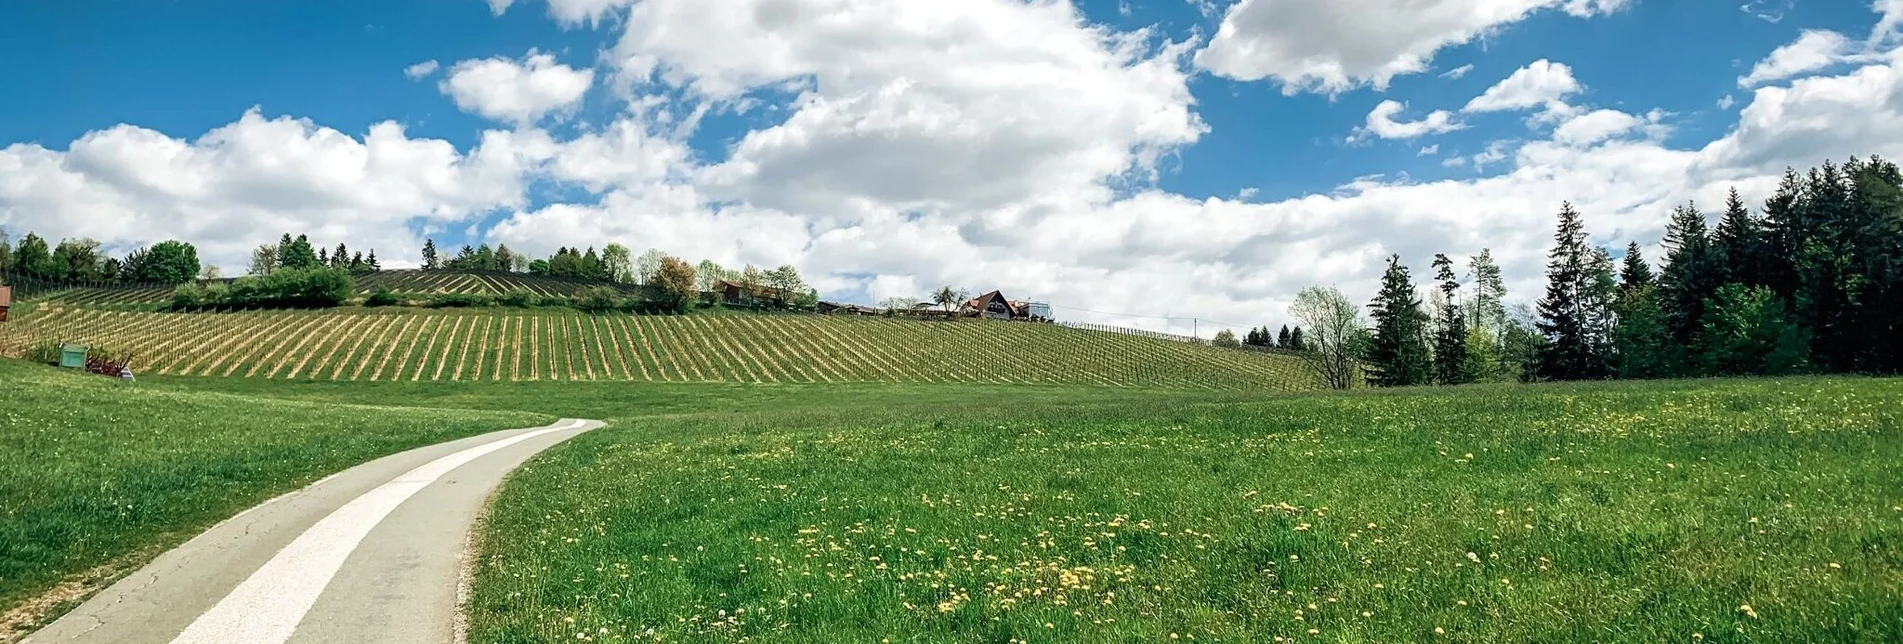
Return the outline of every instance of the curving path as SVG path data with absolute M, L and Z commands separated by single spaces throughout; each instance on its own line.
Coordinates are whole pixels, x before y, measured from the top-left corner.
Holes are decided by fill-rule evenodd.
M 446 643 L 455 641 L 459 616 L 458 589 L 467 536 L 488 495 L 510 470 L 538 452 L 602 423 L 567 418 L 547 427 L 502 431 L 407 451 L 365 463 L 240 513 L 169 552 L 26 639 L 22 643 L 205 644 Z

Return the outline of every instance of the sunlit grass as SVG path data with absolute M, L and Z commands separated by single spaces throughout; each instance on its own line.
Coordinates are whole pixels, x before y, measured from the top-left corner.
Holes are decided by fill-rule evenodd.
M 595 401 L 616 424 L 547 452 L 509 481 L 490 517 L 471 612 L 474 641 L 984 641 L 1896 641 L 1903 636 L 1903 380 L 1799 379 L 1456 389 L 1202 402 L 1184 394 L 1070 398 L 1050 392 L 973 391 L 865 405 L 861 394 L 807 397 L 725 413 L 719 397 L 662 411 Z
M 289 401 L 246 395 L 206 392 L 145 381 L 136 384 L 0 359 L 0 614 L 98 566 L 110 566 L 94 584 L 128 572 L 159 552 L 252 505 L 332 473 L 385 454 L 492 430 L 543 424 L 553 418 L 524 412 L 467 411 Z

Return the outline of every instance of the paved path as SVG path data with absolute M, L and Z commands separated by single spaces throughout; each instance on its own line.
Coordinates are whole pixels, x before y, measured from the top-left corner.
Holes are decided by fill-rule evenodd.
M 366 463 L 246 511 L 196 537 L 109 588 L 22 643 L 198 644 L 445 643 L 453 641 L 458 612 L 457 589 L 467 535 L 487 496 L 509 471 L 537 452 L 602 423 L 568 419 L 543 428 L 502 431 L 407 451 Z

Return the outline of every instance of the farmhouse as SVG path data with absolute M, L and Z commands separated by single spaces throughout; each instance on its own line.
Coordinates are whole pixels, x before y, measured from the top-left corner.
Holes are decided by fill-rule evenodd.
M 1008 300 L 1000 291 L 995 290 L 978 297 L 965 304 L 963 308 L 966 314 L 1006 320 L 1029 318 L 1028 303 Z
M 726 305 L 749 306 L 772 299 L 771 291 L 762 286 L 756 285 L 749 289 L 745 284 L 728 280 L 721 280 L 714 284 L 713 292 L 718 302 Z

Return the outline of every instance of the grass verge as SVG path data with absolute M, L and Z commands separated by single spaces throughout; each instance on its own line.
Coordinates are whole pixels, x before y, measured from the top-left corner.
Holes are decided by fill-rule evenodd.
M 281 400 L 240 393 L 220 393 L 144 381 L 131 384 L 9 360 L 0 360 L 0 533 L 0 633 L 0 641 L 74 603 L 165 550 L 249 506 L 373 458 L 410 448 L 493 430 L 544 424 L 553 418 L 521 411 L 470 411 Z

